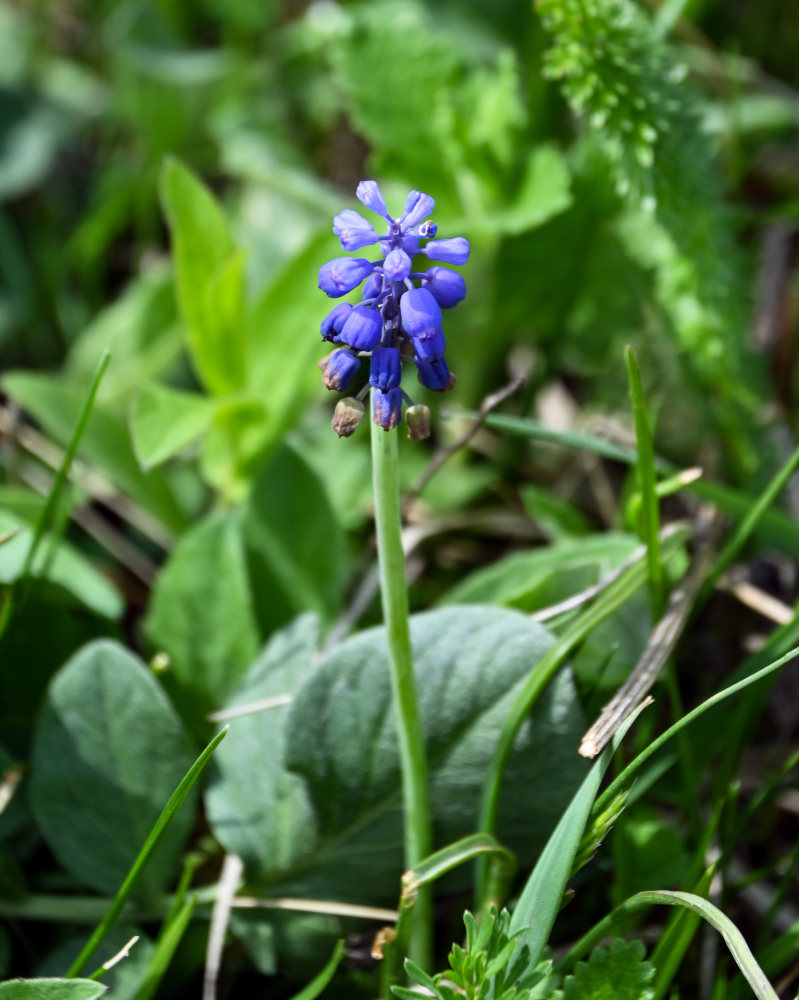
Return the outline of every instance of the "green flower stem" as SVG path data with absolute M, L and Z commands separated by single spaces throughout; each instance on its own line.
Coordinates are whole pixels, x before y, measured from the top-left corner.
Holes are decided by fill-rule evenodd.
M 394 430 L 388 432 L 372 421 L 372 450 L 375 520 L 383 613 L 388 643 L 393 697 L 396 710 L 403 791 L 405 823 L 405 864 L 407 869 L 414 868 L 431 853 L 432 843 L 429 793 L 424 740 L 414 678 L 408 618 L 408 600 L 405 573 L 405 560 L 401 542 L 401 518 L 399 480 L 398 433 Z M 414 961 L 423 968 L 431 968 L 432 907 L 429 887 L 423 887 L 417 899 L 409 951 Z

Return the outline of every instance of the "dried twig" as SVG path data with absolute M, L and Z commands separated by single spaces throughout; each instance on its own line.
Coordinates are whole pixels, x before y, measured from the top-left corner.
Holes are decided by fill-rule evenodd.
M 202 1000 L 215 1000 L 222 954 L 233 901 L 244 867 L 242 860 L 236 855 L 226 853 L 218 882 L 218 893 L 213 906 L 207 944 L 203 984 Z
M 648 693 L 674 649 L 682 633 L 711 566 L 713 553 L 710 512 L 701 512 L 697 533 L 700 537 L 699 546 L 689 571 L 673 592 L 663 616 L 657 624 L 643 653 L 630 676 L 603 710 L 598 719 L 583 737 L 579 750 L 580 756 L 595 758 L 607 744 L 623 721 Z
M 208 722 L 217 722 L 257 713 L 290 704 L 293 696 L 289 694 L 281 694 L 256 701 L 226 708 L 210 713 L 207 717 Z

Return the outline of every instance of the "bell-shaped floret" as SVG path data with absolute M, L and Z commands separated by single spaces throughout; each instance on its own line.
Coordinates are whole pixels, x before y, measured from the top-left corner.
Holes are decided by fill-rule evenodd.
M 428 438 L 431 432 L 431 411 L 425 404 L 415 404 L 407 408 L 405 416 L 408 433 L 408 438 L 412 440 L 422 440 Z
M 400 308 L 403 328 L 414 340 L 431 338 L 441 331 L 442 317 L 440 307 L 430 291 L 424 288 L 412 288 L 405 292 L 400 300 Z
M 424 338 L 412 338 L 412 344 L 415 357 L 424 361 L 429 362 L 435 361 L 444 357 L 446 350 L 446 343 L 443 331 L 439 330 L 432 336 Z
M 427 362 L 416 357 L 415 362 L 417 367 L 419 381 L 428 389 L 439 392 L 447 392 L 454 386 L 456 378 L 450 371 L 446 362 L 443 358 Z
M 432 197 L 417 190 L 413 190 L 408 194 L 404 207 L 403 214 L 400 220 L 401 225 L 407 229 L 411 229 L 424 220 L 427 216 L 431 214 L 436 203 Z
M 362 291 L 362 295 L 363 299 L 378 298 L 382 292 L 383 280 L 382 274 L 374 271 L 364 284 Z
M 400 384 L 401 376 L 401 365 L 399 349 L 392 347 L 376 347 L 372 353 L 370 364 L 370 374 L 369 381 L 372 386 L 384 392 L 397 388 Z
M 333 341 L 337 340 L 346 319 L 351 311 L 352 307 L 349 303 L 340 303 L 331 310 L 323 320 L 320 326 L 320 331 L 324 340 Z
M 468 260 L 470 250 L 469 241 L 462 237 L 453 238 L 429 242 L 422 250 L 430 259 L 450 264 L 459 265 L 465 264 Z
M 433 239 L 436 235 L 438 228 L 436 224 L 431 220 L 427 220 L 418 227 L 416 231 L 417 236 L 424 239 Z
M 407 253 L 401 249 L 397 248 L 390 251 L 386 257 L 383 266 L 385 275 L 392 281 L 404 281 L 410 273 L 411 269 L 411 260 Z
M 320 363 L 323 370 L 323 382 L 328 389 L 342 391 L 346 389 L 359 369 L 361 364 L 360 359 L 349 350 L 341 349 L 334 352 Z
M 345 397 L 337 402 L 331 424 L 333 430 L 340 436 L 348 437 L 353 434 L 364 414 L 364 405 L 356 399 L 351 397 Z
M 401 422 L 402 394 L 399 387 L 386 392 L 372 391 L 373 421 L 387 431 L 397 426 Z
M 377 182 L 370 180 L 364 180 L 359 183 L 356 190 L 356 196 L 365 206 L 377 214 L 385 218 L 388 217 L 387 208 L 383 197 Z
M 462 301 L 466 294 L 466 285 L 462 276 L 458 273 L 443 267 L 435 266 L 425 272 L 423 280 L 423 287 L 430 291 L 438 303 L 443 308 L 450 308 Z
M 340 240 L 342 247 L 347 251 L 357 250 L 369 245 L 373 245 L 379 241 L 378 235 L 371 223 L 354 210 L 345 209 L 334 218 L 333 232 Z
M 376 310 L 360 303 L 353 308 L 342 328 L 340 336 L 342 342 L 359 351 L 371 351 L 379 344 L 382 328 L 382 320 L 380 314 Z
M 318 285 L 329 297 L 338 297 L 351 291 L 359 285 L 363 279 L 372 272 L 373 266 L 371 262 L 363 258 L 339 257 L 324 264 L 319 271 Z

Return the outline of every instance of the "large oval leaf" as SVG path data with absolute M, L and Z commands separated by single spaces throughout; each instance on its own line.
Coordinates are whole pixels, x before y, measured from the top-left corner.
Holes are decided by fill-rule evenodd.
M 286 726 L 286 764 L 303 777 L 317 823 L 313 850 L 299 850 L 290 868 L 272 875 L 288 891 L 338 892 L 340 898 L 377 901 L 394 899 L 403 865 L 402 842 L 401 781 L 384 630 L 378 627 L 346 641 L 325 659 L 295 697 Z M 420 704 L 431 776 L 436 844 L 443 845 L 474 831 L 481 783 L 500 727 L 522 680 L 553 642 L 547 630 L 514 611 L 475 606 L 440 610 L 412 617 L 411 632 Z M 565 670 L 544 694 L 531 720 L 519 732 L 504 784 L 515 793 L 503 795 L 497 836 L 526 858 L 535 857 L 587 767 L 575 754 L 582 722 L 569 672 Z M 261 859 L 267 871 L 270 845 L 263 844 Z
M 108 987 L 101 983 L 87 979 L 40 978 L 26 980 L 22 979 L 10 980 L 0 984 L 0 1000 L 95 1000 L 106 992 Z
M 61 864 L 81 882 L 101 892 L 115 893 L 168 799 L 195 759 L 194 750 L 166 696 L 146 666 L 115 642 L 97 641 L 85 647 L 60 670 L 51 683 L 35 729 L 30 778 L 31 806 L 43 835 Z M 140 896 L 161 892 L 175 871 L 177 856 L 194 820 L 191 803 L 185 803 L 174 819 L 136 888 Z

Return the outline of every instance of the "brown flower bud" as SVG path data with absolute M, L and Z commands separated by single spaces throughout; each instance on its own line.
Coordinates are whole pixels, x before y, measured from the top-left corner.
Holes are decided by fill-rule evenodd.
M 408 429 L 408 438 L 412 440 L 420 440 L 428 438 L 431 432 L 431 410 L 425 405 L 419 403 L 408 408 L 405 415 L 406 422 Z
M 360 422 L 364 414 L 364 405 L 356 399 L 351 397 L 344 397 L 337 402 L 331 424 L 333 430 L 337 433 L 339 437 L 352 435 Z

